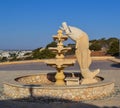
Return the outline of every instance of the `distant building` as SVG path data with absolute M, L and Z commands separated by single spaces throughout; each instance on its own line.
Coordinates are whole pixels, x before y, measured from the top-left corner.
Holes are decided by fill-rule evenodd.
M 21 51 L 17 50 L 19 51 L 4 51 L 0 50 L 0 57 L 2 58 L 3 57 L 10 58 L 16 56 L 18 58 L 20 58 L 25 57 L 23 56 L 27 53 L 31 53 L 33 51 L 26 51 L 28 50 Z
M 10 55 L 9 51 L 4 51 L 1 53 L 1 57 L 4 57 L 9 58 L 10 56 Z
M 27 53 L 31 53 L 33 51 L 19 51 L 17 57 L 17 58 L 21 58 L 25 57 L 26 52 Z

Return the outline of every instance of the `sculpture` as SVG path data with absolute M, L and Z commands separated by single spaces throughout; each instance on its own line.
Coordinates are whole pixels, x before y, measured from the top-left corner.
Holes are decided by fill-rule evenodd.
M 87 34 L 80 29 L 75 27 L 69 26 L 68 27 L 66 22 L 63 22 L 62 25 L 61 30 L 63 30 L 68 37 L 70 37 L 74 42 L 75 40 L 76 46 L 76 50 L 75 52 L 77 59 L 78 62 L 80 67 L 81 73 L 83 77 L 83 79 L 81 83 L 82 84 L 96 83 L 98 81 L 95 78 L 95 77 L 100 71 L 100 69 L 98 69 L 92 72 L 90 71 L 89 67 L 91 63 L 91 59 L 89 47 L 89 39 Z

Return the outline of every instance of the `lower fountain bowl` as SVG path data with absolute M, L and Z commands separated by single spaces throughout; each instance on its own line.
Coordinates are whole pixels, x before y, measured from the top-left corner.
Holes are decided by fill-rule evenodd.
M 55 77 L 54 79 L 55 73 L 39 73 L 41 74 L 28 75 L 15 78 L 8 83 L 9 82 L 4 83 L 4 94 L 8 96 L 13 99 L 19 99 L 31 97 L 39 98 L 40 97 L 54 98 L 59 99 L 63 99 L 73 101 L 77 101 L 88 100 L 102 98 L 106 96 L 107 96 L 111 95 L 114 91 L 114 83 L 106 80 L 101 77 L 95 77 L 99 80 L 98 83 L 82 85 L 72 85 L 66 86 L 68 85 L 60 86 L 56 86 L 54 85 L 55 81 Z M 81 76 L 79 73 L 75 73 L 75 76 L 79 77 L 81 80 Z M 71 76 L 71 73 L 65 73 L 65 76 Z

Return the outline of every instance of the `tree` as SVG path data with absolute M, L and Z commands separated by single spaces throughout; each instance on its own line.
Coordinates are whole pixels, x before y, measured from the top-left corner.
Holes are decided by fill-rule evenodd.
M 1 62 L 5 62 L 9 60 L 8 59 L 7 57 L 2 57 L 1 60 Z
M 71 50 L 68 51 L 64 54 L 67 55 L 75 55 L 75 49 L 76 51 L 75 47 L 75 44 L 68 44 L 67 48 L 68 47 L 71 47 Z
M 37 58 L 39 58 L 41 48 L 42 47 L 38 48 L 32 51 L 32 55 L 34 59 Z
M 119 40 L 116 38 L 112 38 L 114 37 L 110 38 L 106 41 L 109 47 L 110 45 L 111 47 L 111 45 L 115 40 L 115 42 Z
M 46 48 L 53 47 L 57 47 L 57 43 L 54 41 L 50 43 L 46 46 Z
M 54 58 L 55 57 L 55 53 L 54 53 L 47 48 L 43 49 L 42 48 L 38 48 L 34 50 L 33 49 L 32 55 L 33 59 L 45 59 Z
M 112 42 L 111 43 L 107 52 L 107 53 L 112 55 L 113 56 L 118 56 L 119 54 L 119 40 L 117 40 L 119 39 L 115 40 Z
M 45 49 L 41 48 L 36 48 L 38 49 L 33 50 L 32 55 L 34 59 L 45 59 L 54 58 L 55 57 L 55 53 L 54 53 L 47 48 L 52 47 L 57 47 L 57 43 L 53 41 L 54 42 L 52 42 L 45 46 L 47 47 Z
M 97 42 L 95 42 L 91 44 L 89 48 L 91 50 L 97 51 L 101 50 L 101 45 Z
M 54 58 L 55 57 L 55 53 L 54 53 L 48 49 L 47 48 L 43 50 L 39 53 L 39 59 L 45 59 Z

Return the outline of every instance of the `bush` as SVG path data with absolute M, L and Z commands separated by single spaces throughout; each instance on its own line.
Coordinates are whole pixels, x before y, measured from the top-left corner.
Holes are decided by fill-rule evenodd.
M 2 57 L 1 60 L 1 62 L 5 62 L 9 60 L 8 59 L 7 57 Z
M 39 50 L 34 50 L 33 53 L 33 58 L 36 59 L 43 59 L 54 58 L 55 57 L 55 53 L 52 52 L 48 49 L 46 48 L 41 51 Z
M 119 54 L 119 40 L 114 40 L 116 41 L 113 41 L 109 47 L 108 51 L 107 52 L 107 53 L 112 55 L 113 56 L 118 56 Z
M 100 51 L 101 49 L 101 45 L 100 44 L 95 42 L 96 43 L 92 43 L 92 45 L 90 45 L 89 49 L 92 50 L 96 51 Z
M 49 47 L 57 47 L 57 43 L 54 41 L 52 42 L 46 46 L 47 50 Z

